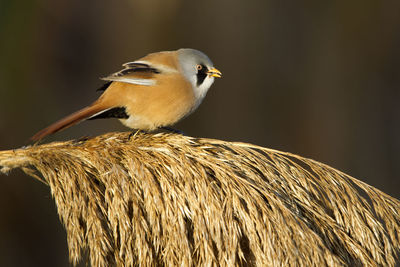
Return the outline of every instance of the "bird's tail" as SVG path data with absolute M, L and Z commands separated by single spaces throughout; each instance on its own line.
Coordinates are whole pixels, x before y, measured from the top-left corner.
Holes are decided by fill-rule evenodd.
M 79 123 L 80 122 L 94 116 L 107 110 L 107 108 L 99 104 L 94 104 L 84 108 L 58 121 L 52 124 L 46 128 L 40 131 L 29 139 L 33 141 L 37 141 L 47 136 L 62 130 Z

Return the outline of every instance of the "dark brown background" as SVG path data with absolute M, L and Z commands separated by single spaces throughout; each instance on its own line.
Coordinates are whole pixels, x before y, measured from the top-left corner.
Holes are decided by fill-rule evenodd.
M 152 0 L 131 1 L 31 0 L 0 0 L 0 149 L 16 148 L 26 144 L 26 140 L 38 130 L 93 101 L 99 94 L 95 90 L 103 84 L 98 77 L 117 71 L 122 63 L 136 59 L 150 52 L 188 47 L 197 48 L 207 53 L 224 75 L 222 79 L 216 81 L 205 100 L 197 111 L 175 127 L 189 135 L 247 142 L 298 154 L 326 163 L 368 183 L 395 197 L 400 198 L 400 106 L 400 77 L 399 73 L 400 51 L 400 1 L 302 1 L 251 1 L 229 0 L 214 1 Z M 48 187 L 15 170 L 8 176 L 0 176 L 0 266 L 69 266 L 65 233 L 60 223 Z M 109 131 L 126 130 L 115 120 L 85 122 L 47 140 L 64 140 L 85 135 L 95 135 Z

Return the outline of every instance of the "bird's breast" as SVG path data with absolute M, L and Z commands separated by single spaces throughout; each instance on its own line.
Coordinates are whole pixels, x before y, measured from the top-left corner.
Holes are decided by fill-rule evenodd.
M 125 126 L 136 129 L 153 130 L 159 127 L 170 125 L 175 123 L 192 111 L 196 103 L 194 94 L 190 83 L 182 78 L 174 77 L 176 75 L 166 75 L 158 79 L 155 85 L 148 86 L 142 85 L 136 85 L 119 82 L 114 82 L 107 90 L 104 94 L 103 98 L 112 102 L 112 106 L 121 106 L 125 108 L 129 118 L 120 120 Z M 106 93 L 110 95 L 106 97 Z

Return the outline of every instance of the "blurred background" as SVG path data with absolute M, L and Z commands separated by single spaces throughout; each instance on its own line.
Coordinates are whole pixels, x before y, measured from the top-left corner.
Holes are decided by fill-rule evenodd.
M 223 73 L 223 78 L 216 80 L 204 102 L 196 112 L 174 127 L 189 135 L 252 143 L 309 157 L 328 164 L 380 189 L 396 198 L 400 197 L 400 6 L 400 1 L 282 1 L 256 0 L 252 1 L 228 0 L 213 1 L 153 0 L 82 1 L 78 0 L 0 0 L 0 150 L 16 148 L 28 144 L 27 139 L 40 129 L 90 103 L 100 95 L 96 91 L 103 83 L 97 78 L 119 70 L 122 63 L 134 60 L 151 52 L 189 47 L 204 51 Z M 0 266 L 69 266 L 66 237 L 48 188 L 19 171 L 0 177 Z M 63 140 L 112 131 L 127 130 L 116 120 L 99 120 L 85 122 L 45 140 Z

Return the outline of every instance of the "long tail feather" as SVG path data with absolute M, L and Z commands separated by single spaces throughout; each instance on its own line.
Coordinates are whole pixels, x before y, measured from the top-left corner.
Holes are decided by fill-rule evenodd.
M 89 106 L 82 109 L 58 121 L 44 129 L 40 131 L 30 138 L 30 140 L 35 141 L 42 139 L 47 136 L 62 130 L 79 123 L 80 122 L 93 116 L 106 110 L 108 109 L 103 106 L 94 104 L 94 105 Z

